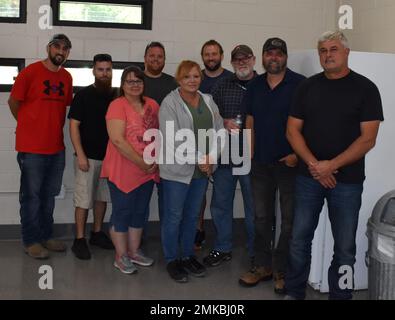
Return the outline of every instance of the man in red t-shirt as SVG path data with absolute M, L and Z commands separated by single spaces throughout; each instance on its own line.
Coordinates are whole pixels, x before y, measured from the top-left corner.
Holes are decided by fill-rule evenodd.
M 18 151 L 17 159 L 21 171 L 20 190 L 20 211 L 23 243 L 26 253 L 32 257 L 40 259 L 48 258 L 48 251 L 66 251 L 66 246 L 62 242 L 52 239 L 53 215 L 55 203 L 55 196 L 60 192 L 65 162 L 65 148 L 63 138 L 63 127 L 65 122 L 66 108 L 70 105 L 72 98 L 72 77 L 62 66 L 68 57 L 72 46 L 68 37 L 63 34 L 57 34 L 52 37 L 47 46 L 48 57 L 44 60 L 33 63 L 20 72 L 14 83 L 8 103 L 12 114 L 17 121 L 16 134 L 16 151 Z

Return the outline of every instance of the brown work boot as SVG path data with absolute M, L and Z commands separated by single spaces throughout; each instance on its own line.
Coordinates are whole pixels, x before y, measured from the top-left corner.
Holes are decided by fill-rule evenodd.
M 272 279 L 273 275 L 271 268 L 263 267 L 253 267 L 251 270 L 241 276 L 239 280 L 239 284 L 246 287 L 252 287 L 256 285 L 261 281 L 266 281 Z
M 49 253 L 47 249 L 46 249 L 40 244 L 38 243 L 36 243 L 24 248 L 26 254 L 27 254 L 31 257 L 37 259 L 46 259 L 49 257 Z
M 274 289 L 275 293 L 280 294 L 285 294 L 285 284 L 284 277 L 285 277 L 284 273 L 280 272 L 277 272 L 273 274 L 274 284 Z
M 66 251 L 67 247 L 64 242 L 58 240 L 52 239 L 48 239 L 50 240 L 45 241 L 42 245 L 46 248 L 51 251 L 58 252 L 62 252 Z

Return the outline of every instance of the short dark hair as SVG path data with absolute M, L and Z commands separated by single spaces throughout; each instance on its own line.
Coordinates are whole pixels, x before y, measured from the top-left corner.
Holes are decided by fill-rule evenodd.
M 145 78 L 144 73 L 138 66 L 132 65 L 130 66 L 125 68 L 123 71 L 121 78 L 121 82 L 120 86 L 119 95 L 120 97 L 125 96 L 124 89 L 123 91 L 123 86 L 125 82 L 127 77 L 129 73 L 134 73 L 135 77 L 143 81 L 144 88 L 143 92 L 140 97 L 140 100 L 143 105 L 145 102 L 144 96 L 145 90 Z
M 93 63 L 96 64 L 98 62 L 112 62 L 112 58 L 111 55 L 107 54 L 96 54 L 93 59 Z
M 145 50 L 144 57 L 146 56 L 148 51 L 150 48 L 154 48 L 157 47 L 162 49 L 164 53 L 165 57 L 166 56 L 165 49 L 164 45 L 162 43 L 155 41 L 154 41 L 150 43 L 146 46 Z
M 211 45 L 220 47 L 219 48 L 221 56 L 224 52 L 223 48 L 220 43 L 215 40 L 212 39 L 204 43 L 201 49 L 201 56 L 203 56 L 203 52 L 206 46 L 210 46 Z

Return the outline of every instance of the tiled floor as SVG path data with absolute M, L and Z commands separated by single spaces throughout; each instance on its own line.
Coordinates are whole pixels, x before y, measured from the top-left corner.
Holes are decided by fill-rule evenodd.
M 33 259 L 24 254 L 19 241 L 0 241 L 0 299 L 123 299 L 160 300 L 164 299 L 177 300 L 191 299 L 196 300 L 279 300 L 284 297 L 274 294 L 271 282 L 262 283 L 252 288 L 244 288 L 238 285 L 238 278 L 240 274 L 248 269 L 249 264 L 245 248 L 241 245 L 236 246 L 233 252 L 233 259 L 218 267 L 209 269 L 206 278 L 190 278 L 190 282 L 185 284 L 176 283 L 168 277 L 166 270 L 158 237 L 150 236 L 145 240 L 145 252 L 157 260 L 154 266 L 146 268 L 140 267 L 137 275 L 126 275 L 121 273 L 113 267 L 113 252 L 94 248 L 92 250 L 93 258 L 87 262 L 76 259 L 70 249 L 65 253 L 61 254 L 52 254 L 50 259 L 41 261 Z M 39 285 L 39 280 L 41 276 L 38 269 L 43 265 L 50 265 L 53 270 L 53 290 L 40 290 Z M 307 299 L 327 299 L 327 295 L 308 289 Z M 355 299 L 367 299 L 367 291 L 362 291 L 355 294 Z M 200 259 L 208 252 L 209 248 L 205 248 L 197 254 Z M 72 241 L 68 239 L 67 243 L 70 248 Z

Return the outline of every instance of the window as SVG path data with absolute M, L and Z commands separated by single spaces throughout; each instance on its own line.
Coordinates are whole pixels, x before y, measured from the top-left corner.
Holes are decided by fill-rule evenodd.
M 98 27 L 105 28 L 140 29 L 152 29 L 152 0 L 139 0 L 141 1 L 128 0 L 102 1 L 104 0 L 88 1 L 82 0 L 78 1 L 64 0 L 51 0 L 51 5 L 53 12 L 53 24 L 61 26 Z
M 73 78 L 73 88 L 74 92 L 78 91 L 82 88 L 88 86 L 94 82 L 94 77 L 92 73 L 93 63 L 92 61 L 78 60 L 68 60 L 63 66 L 70 72 Z M 135 65 L 139 67 L 143 70 L 144 68 L 144 63 L 138 62 L 117 62 L 113 61 L 113 76 L 112 83 L 113 87 L 119 87 L 122 73 L 125 68 L 131 65 Z
M 10 92 L 14 83 L 14 81 L 19 72 L 25 67 L 25 59 L 16 59 L 0 58 L 0 92 Z
M 0 0 L 0 22 L 11 23 L 26 23 L 26 0 Z

